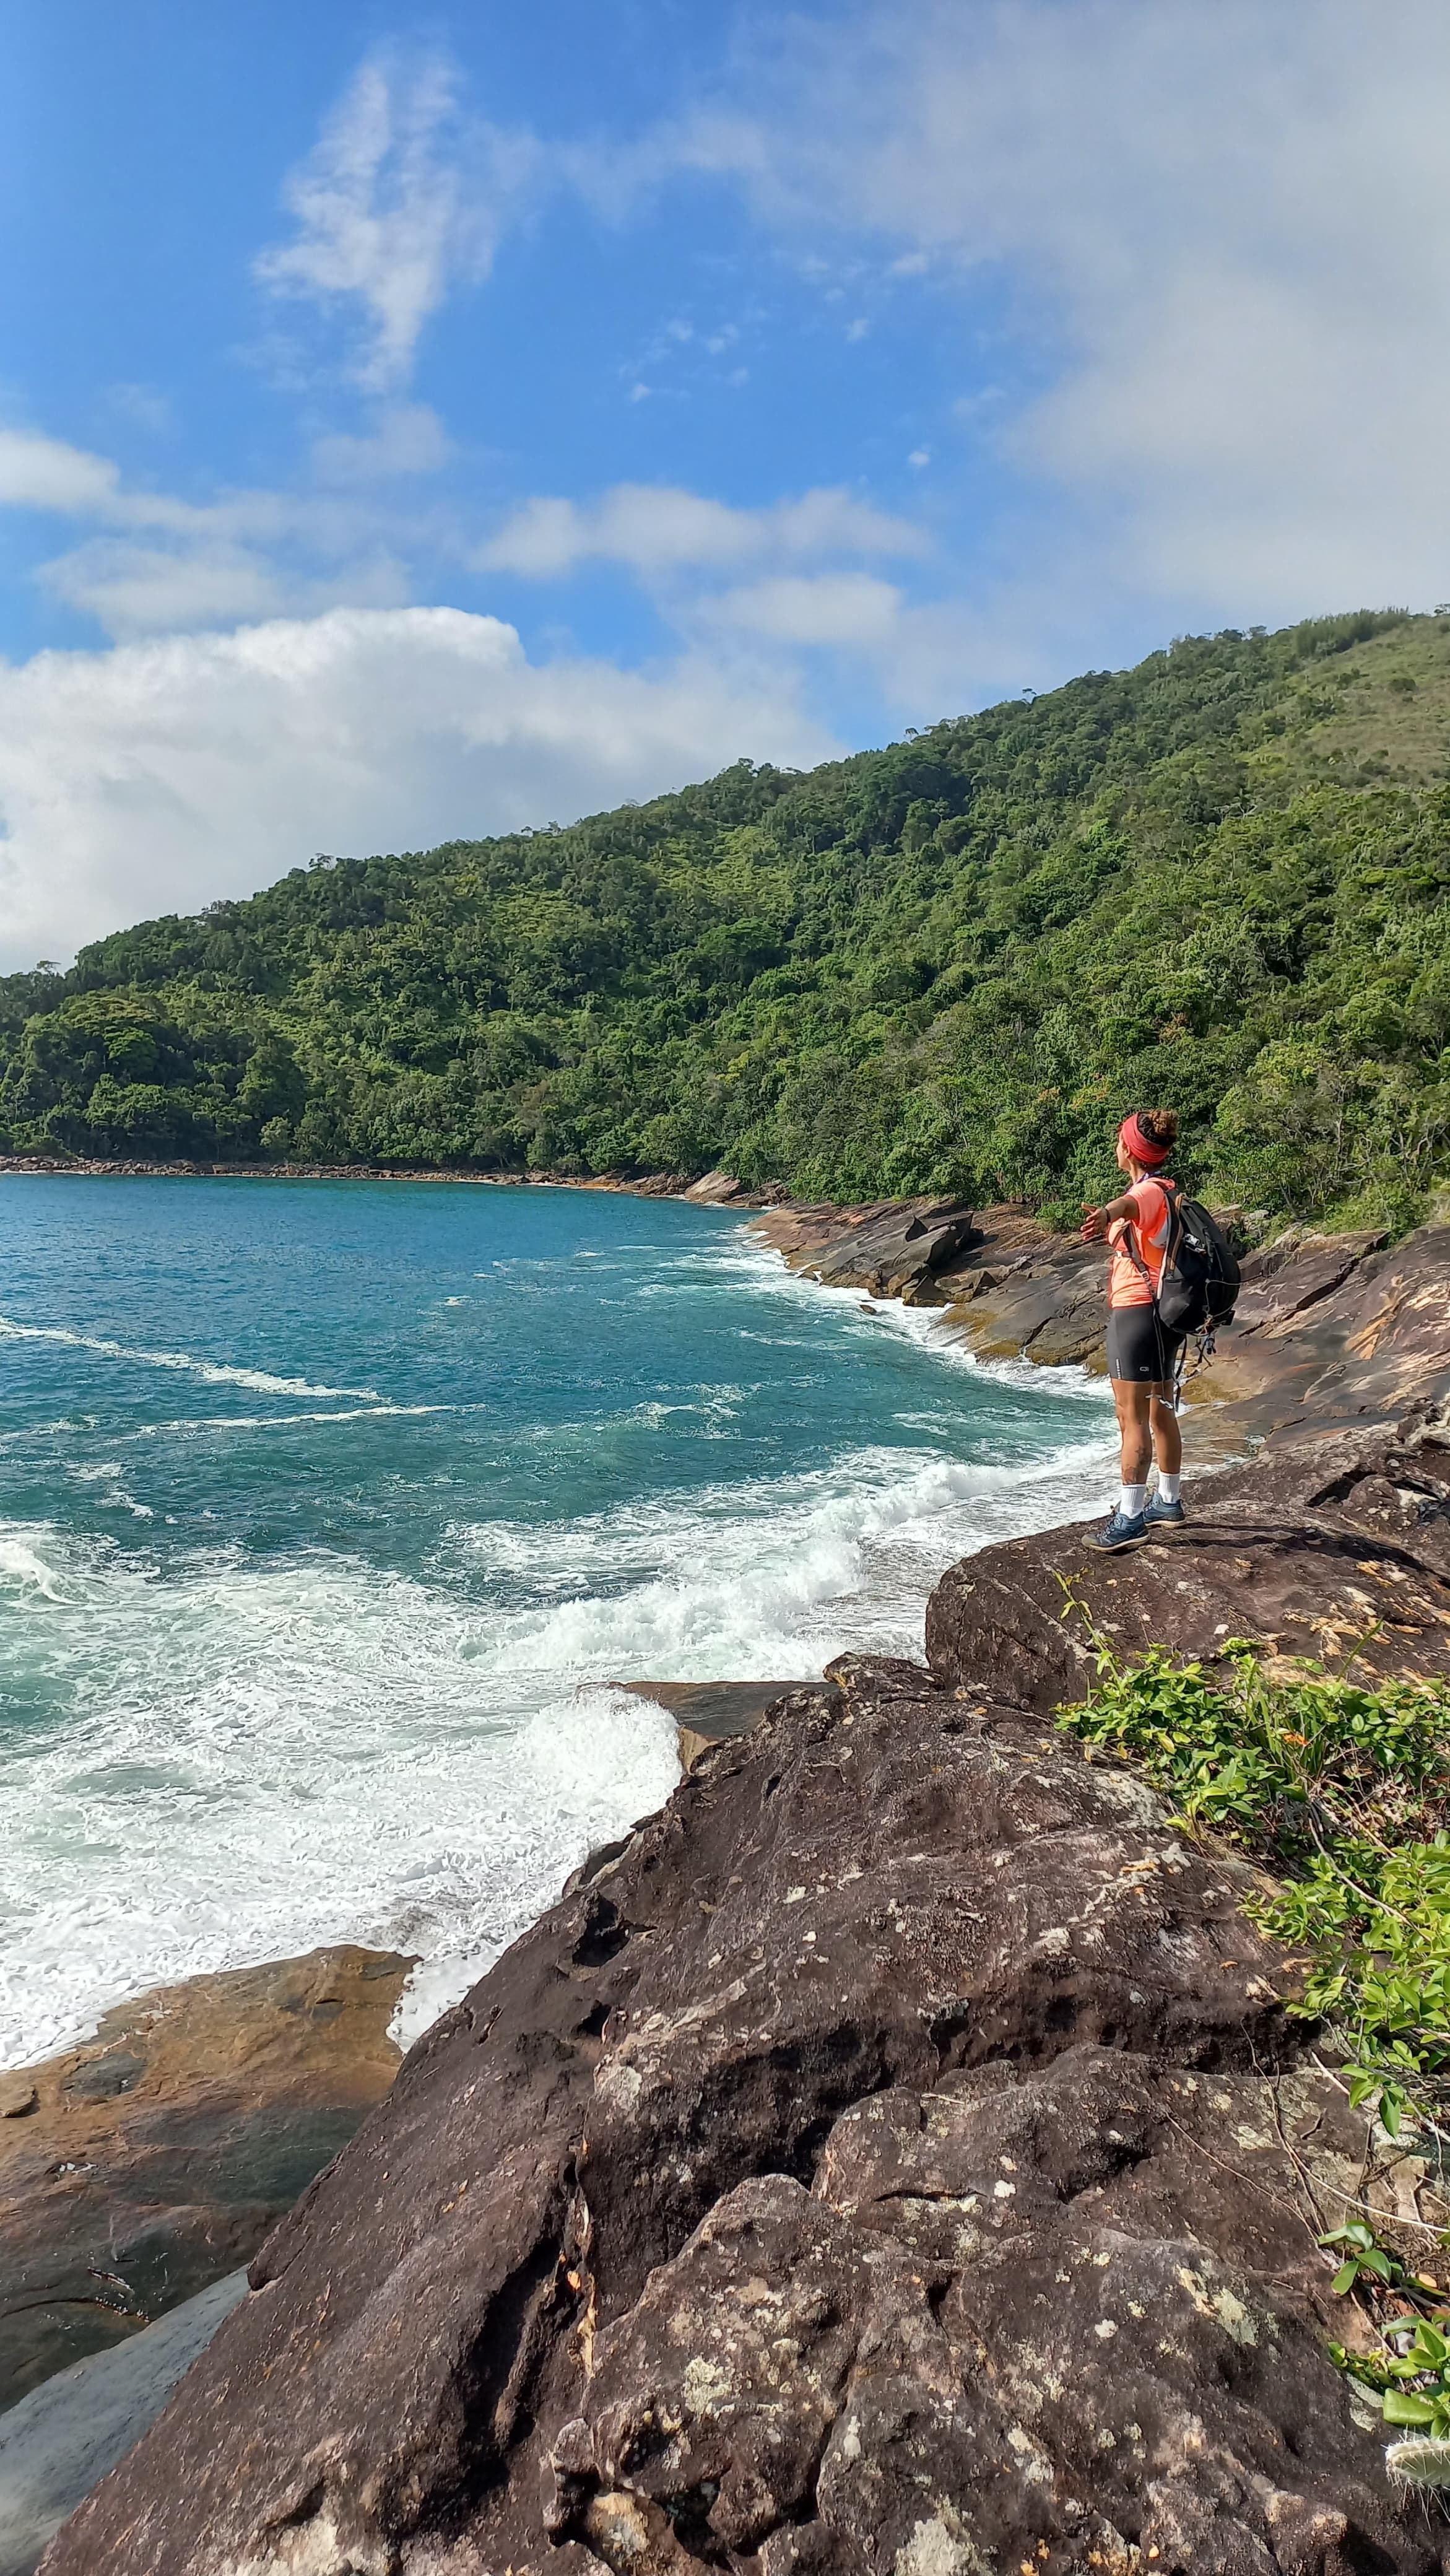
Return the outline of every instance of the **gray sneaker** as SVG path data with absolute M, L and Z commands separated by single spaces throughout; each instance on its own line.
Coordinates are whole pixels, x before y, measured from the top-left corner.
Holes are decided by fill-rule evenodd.
M 1115 1552 L 1142 1542 L 1147 1534 L 1147 1514 L 1131 1516 L 1116 1508 L 1106 1524 L 1088 1537 L 1085 1544 L 1100 1552 Z
M 1167 1502 L 1155 1494 L 1147 1503 L 1143 1517 L 1146 1526 L 1182 1526 L 1185 1522 L 1185 1513 L 1181 1501 Z

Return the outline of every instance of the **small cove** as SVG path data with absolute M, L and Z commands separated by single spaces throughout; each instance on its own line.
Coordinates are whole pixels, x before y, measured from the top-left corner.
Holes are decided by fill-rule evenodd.
M 676 1778 L 675 1732 L 662 1713 L 609 1690 L 611 1680 L 809 1675 L 843 1649 L 919 1653 L 924 1596 L 941 1567 L 980 1543 L 1068 1518 L 1098 1500 L 1110 1447 L 1106 1390 L 1076 1373 L 984 1368 L 934 1339 L 931 1318 L 800 1282 L 728 1212 L 595 1192 L 300 1181 L 66 1178 L 16 1178 L 0 1194 L 0 1830 L 0 2063 L 23 2063 L 82 2034 L 109 2003 L 148 1984 L 348 1938 L 423 1953 L 404 2027 L 410 2037 L 535 1915 L 585 1849 L 661 1801 Z

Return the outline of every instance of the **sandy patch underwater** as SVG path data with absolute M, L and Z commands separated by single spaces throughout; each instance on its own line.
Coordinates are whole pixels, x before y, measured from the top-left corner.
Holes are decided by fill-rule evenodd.
M 548 1902 L 583 1851 L 661 1801 L 677 1777 L 674 1733 L 664 1714 L 607 1689 L 617 1680 L 809 1674 L 846 1647 L 919 1652 L 925 1591 L 969 1547 L 1091 1507 L 1102 1489 L 1110 1423 L 1103 1389 L 1074 1373 L 986 1369 L 932 1338 L 930 1319 L 800 1283 L 728 1213 L 588 1192 L 396 1189 L 386 1184 L 27 1178 L 0 1187 L 0 1835 L 0 2062 L 21 2063 L 84 2033 L 110 2001 L 157 1981 L 349 1938 L 423 1953 L 404 2024 L 410 2037 Z

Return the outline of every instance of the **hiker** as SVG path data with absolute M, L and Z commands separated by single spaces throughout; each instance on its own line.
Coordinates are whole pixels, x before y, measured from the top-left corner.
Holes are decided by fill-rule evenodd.
M 1116 1149 L 1117 1166 L 1131 1178 L 1128 1190 L 1104 1207 L 1085 1206 L 1082 1233 L 1087 1242 L 1106 1238 L 1112 1249 L 1108 1288 L 1107 1361 L 1121 1440 L 1121 1486 L 1117 1504 L 1105 1526 L 1086 1543 L 1108 1553 L 1139 1543 L 1154 1526 L 1182 1524 L 1185 1516 L 1180 1496 L 1182 1441 L 1177 1415 L 1177 1381 L 1186 1335 L 1165 1325 L 1156 1303 L 1173 1216 L 1170 1192 L 1156 1177 L 1169 1157 L 1179 1129 L 1176 1114 L 1162 1108 L 1130 1114 L 1120 1126 Z M 1156 1493 L 1149 1500 L 1148 1473 L 1155 1457 L 1159 1474 Z

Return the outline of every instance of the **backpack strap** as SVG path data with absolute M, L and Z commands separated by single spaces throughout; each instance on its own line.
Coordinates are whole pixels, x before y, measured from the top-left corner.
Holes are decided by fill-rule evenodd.
M 1170 1219 L 1169 1237 L 1164 1247 L 1163 1263 L 1160 1267 L 1160 1280 L 1174 1246 L 1177 1232 L 1181 1229 L 1181 1214 L 1178 1204 L 1179 1186 L 1176 1181 L 1166 1177 L 1153 1183 L 1166 1195 Z M 1150 1271 L 1137 1250 L 1133 1219 L 1122 1220 L 1127 1231 L 1121 1241 L 1130 1260 L 1148 1286 L 1155 1316 L 1158 1310 L 1159 1292 L 1154 1286 Z

